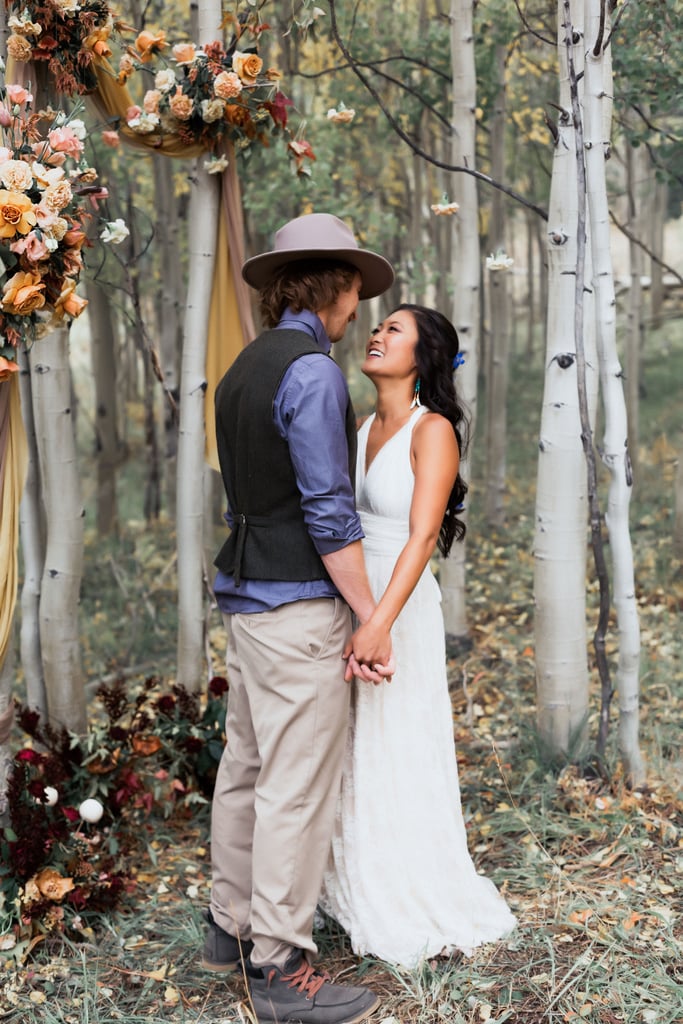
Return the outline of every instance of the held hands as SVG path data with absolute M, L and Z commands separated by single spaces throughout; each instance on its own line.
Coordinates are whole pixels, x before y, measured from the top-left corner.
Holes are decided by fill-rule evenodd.
M 342 656 L 347 662 L 344 678 L 349 683 L 354 676 L 363 681 L 372 683 L 376 685 L 383 682 L 390 682 L 396 667 L 392 647 L 389 629 L 373 622 L 372 618 L 357 629 L 348 642 Z

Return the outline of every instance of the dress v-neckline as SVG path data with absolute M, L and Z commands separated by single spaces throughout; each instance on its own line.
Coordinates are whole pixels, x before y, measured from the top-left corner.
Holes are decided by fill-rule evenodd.
M 376 414 L 373 412 L 368 431 L 363 455 L 364 469 L 364 479 L 366 479 L 371 468 L 375 463 L 378 457 L 391 442 L 402 433 L 403 430 L 411 424 L 418 414 L 418 408 L 416 408 L 405 423 L 381 445 L 375 453 L 370 463 L 367 462 L 367 442 L 369 438 L 369 433 Z

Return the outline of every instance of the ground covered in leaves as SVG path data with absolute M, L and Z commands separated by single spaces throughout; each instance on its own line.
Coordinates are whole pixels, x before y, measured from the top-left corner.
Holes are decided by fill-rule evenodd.
M 533 453 L 538 427 L 522 406 L 511 430 L 507 526 L 496 535 L 481 528 L 476 493 L 472 500 L 468 554 L 468 591 L 472 645 L 452 655 L 449 668 L 462 795 L 471 851 L 479 869 L 497 882 L 518 917 L 518 928 L 507 940 L 481 948 L 473 957 L 427 961 L 418 971 L 402 972 L 351 954 L 346 937 L 331 925 L 317 933 L 322 959 L 335 978 L 371 983 L 383 1000 L 371 1024 L 558 1024 L 566 1022 L 670 1024 L 683 1020 L 683 764 L 680 751 L 680 709 L 683 696 L 683 572 L 671 544 L 674 466 L 679 439 L 683 346 L 648 365 L 649 397 L 644 398 L 640 474 L 632 514 L 638 602 L 642 635 L 641 737 L 648 782 L 634 791 L 622 779 L 616 742 L 617 708 L 612 707 L 609 746 L 604 764 L 588 756 L 578 763 L 558 767 L 548 760 L 536 737 L 532 591 Z M 241 978 L 217 979 L 201 970 L 202 912 L 211 892 L 207 807 L 198 805 L 192 817 L 148 821 L 134 866 L 135 890 L 120 911 L 100 920 L 96 932 L 85 929 L 77 942 L 58 935 L 44 938 L 18 956 L 0 953 L 0 1016 L 13 1024 L 142 1024 L 225 1024 L 252 1019 Z M 86 579 L 84 605 L 94 622 L 85 639 L 86 658 L 95 681 L 113 667 L 122 632 L 147 617 L 147 647 L 130 634 L 126 656 L 133 664 L 153 651 L 173 651 L 171 541 L 163 528 L 156 535 L 132 525 L 117 552 L 110 593 L 103 593 L 102 560 L 91 590 Z M 222 629 L 216 615 L 211 631 L 217 671 L 221 671 Z M 595 739 L 600 688 L 595 678 L 590 734 Z M 520 388 L 538 389 L 538 382 L 520 376 Z

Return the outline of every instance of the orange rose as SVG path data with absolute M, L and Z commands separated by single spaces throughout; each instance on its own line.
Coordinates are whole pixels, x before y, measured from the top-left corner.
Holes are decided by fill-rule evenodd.
M 82 313 L 88 303 L 75 293 L 76 281 L 70 278 L 65 278 L 60 296 L 55 303 L 54 312 L 56 320 L 61 320 L 65 316 L 75 319 Z
M 166 34 L 163 30 L 155 34 L 147 30 L 143 30 L 138 36 L 135 42 L 135 48 L 139 54 L 142 62 L 147 63 L 151 61 L 154 55 L 158 53 L 167 46 L 166 39 Z
M 233 69 L 239 76 L 241 80 L 247 84 L 255 84 L 257 78 L 263 66 L 263 60 L 256 54 L 236 51 L 233 55 L 232 65 Z
M 55 902 L 60 902 L 67 893 L 75 888 L 72 878 L 65 878 L 58 873 L 55 869 L 49 868 L 45 868 L 39 874 L 35 876 L 35 883 L 40 893 L 45 897 Z
M 42 308 L 45 304 L 44 285 L 38 272 L 18 272 L 5 283 L 2 300 L 0 300 L 0 308 L 9 313 L 19 315 L 28 315 L 37 309 Z
M 18 371 L 19 368 L 17 363 L 2 356 L 0 356 L 0 383 L 4 382 L 10 379 L 12 374 Z
M 31 199 L 21 193 L 0 189 L 0 238 L 11 238 L 18 234 L 27 234 L 36 223 L 36 217 Z

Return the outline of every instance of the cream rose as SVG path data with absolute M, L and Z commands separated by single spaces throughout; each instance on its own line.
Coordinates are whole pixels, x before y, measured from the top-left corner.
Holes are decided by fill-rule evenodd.
M 64 209 L 71 202 L 73 195 L 71 184 L 68 180 L 64 179 L 62 181 L 50 186 L 45 190 L 41 201 L 45 206 L 58 212 Z
M 155 88 L 162 93 L 168 93 L 176 84 L 176 77 L 174 71 L 169 68 L 159 70 L 157 73 L 154 80 Z
M 218 121 L 223 117 L 225 106 L 222 100 L 218 99 L 203 100 L 201 104 L 201 115 L 204 122 L 208 124 Z
M 148 90 L 145 94 L 143 100 L 143 109 L 148 114 L 158 114 L 159 110 L 159 105 L 162 95 L 161 91 L 154 89 L 156 90 Z
M 33 184 L 33 174 L 31 168 L 28 163 L 22 160 L 17 160 L 11 159 L 0 165 L 0 180 L 6 189 L 23 192 L 27 191 Z

